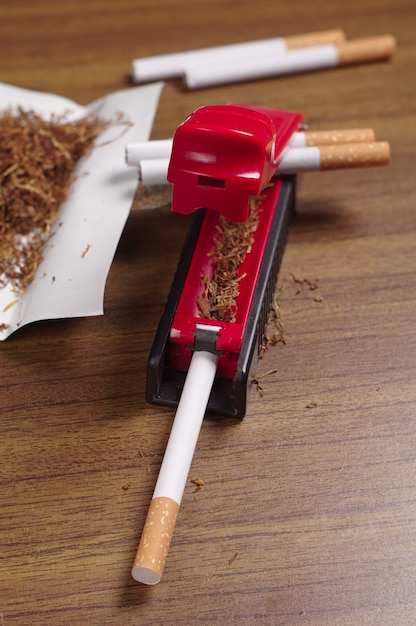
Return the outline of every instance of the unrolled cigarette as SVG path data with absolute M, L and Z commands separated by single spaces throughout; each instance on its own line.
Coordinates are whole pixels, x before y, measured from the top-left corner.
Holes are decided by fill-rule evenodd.
M 388 165 L 390 158 L 390 151 L 389 142 L 369 142 L 301 147 L 295 148 L 289 147 L 283 152 L 282 157 L 274 175 L 293 174 L 311 171 L 333 169 L 344 169 Z M 152 159 L 154 160 L 143 160 L 139 165 L 141 182 L 144 186 L 159 185 L 167 184 L 167 174 L 170 158 Z
M 234 44 L 153 56 L 135 59 L 132 62 L 132 74 L 134 82 L 144 82 L 176 78 L 180 77 L 184 72 L 186 68 L 196 65 L 215 63 L 227 63 L 271 55 L 275 56 L 285 53 L 291 49 L 330 43 L 341 43 L 346 39 L 342 30 L 338 29 L 290 36 L 285 38 L 280 37 Z
M 139 582 L 150 585 L 160 582 L 164 568 L 180 504 L 209 397 L 217 368 L 218 356 L 207 351 L 195 351 L 192 357 L 157 481 L 132 569 L 132 577 Z M 204 329 L 218 330 L 218 327 L 203 325 Z
M 284 39 L 286 50 L 301 48 L 303 48 L 330 43 L 337 44 L 341 43 L 345 41 L 345 34 L 343 30 L 339 29 L 333 29 L 331 30 L 314 32 L 310 33 L 289 36 Z
M 158 583 L 161 579 L 165 565 L 179 509 L 179 503 L 169 498 L 160 496 L 152 498 L 148 511 L 142 534 L 133 566 L 132 571 L 132 577 L 137 581 L 149 585 Z
M 394 38 L 390 35 L 384 35 L 377 37 L 365 38 L 337 44 L 318 45 L 289 51 L 283 55 L 277 56 L 270 55 L 248 59 L 243 62 L 236 60 L 219 64 L 200 64 L 191 66 L 186 69 L 184 81 L 187 88 L 191 90 L 212 86 L 259 79 L 332 68 L 342 65 L 348 65 L 388 59 L 392 56 L 396 45 Z
M 288 145 L 292 148 L 342 143 L 348 143 L 371 142 L 375 140 L 374 130 L 369 128 L 358 129 L 325 130 L 317 131 L 295 131 L 289 141 Z M 170 158 L 173 140 L 171 139 L 155 140 L 140 142 L 133 142 L 126 145 L 126 161 L 129 166 L 138 166 L 141 161 L 163 158 Z

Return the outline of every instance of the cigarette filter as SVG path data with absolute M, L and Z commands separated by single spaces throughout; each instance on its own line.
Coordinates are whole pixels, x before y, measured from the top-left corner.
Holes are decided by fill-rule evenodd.
M 290 148 L 306 147 L 355 143 L 367 143 L 375 141 L 375 134 L 373 129 L 369 128 L 355 128 L 351 129 L 345 129 L 323 130 L 314 131 L 308 130 L 301 132 L 294 132 L 288 144 Z

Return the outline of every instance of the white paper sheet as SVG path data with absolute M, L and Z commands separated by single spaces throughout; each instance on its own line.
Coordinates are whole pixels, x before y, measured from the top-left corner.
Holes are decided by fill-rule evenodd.
M 67 120 L 76 120 L 92 113 L 104 120 L 117 120 L 120 114 L 129 121 L 129 125 L 111 124 L 98 138 L 95 146 L 78 164 L 68 198 L 61 206 L 53 231 L 44 251 L 44 258 L 24 295 L 20 296 L 7 286 L 0 290 L 0 340 L 4 340 L 19 328 L 36 320 L 76 317 L 103 314 L 103 299 L 106 279 L 137 188 L 137 173 L 134 168 L 127 168 L 125 160 L 125 146 L 127 142 L 148 140 L 163 84 L 159 83 L 112 93 L 84 107 L 60 96 L 27 90 L 0 83 L 0 110 L 21 106 L 25 110 L 32 110 L 47 120 L 52 115 L 65 115 Z

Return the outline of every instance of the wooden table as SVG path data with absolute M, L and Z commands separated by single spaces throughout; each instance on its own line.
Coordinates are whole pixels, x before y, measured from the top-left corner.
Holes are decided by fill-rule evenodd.
M 189 92 L 173 81 L 165 85 L 151 137 L 167 138 L 192 110 L 203 104 L 236 102 L 302 111 L 312 129 L 373 126 L 378 138 L 390 141 L 393 155 L 390 167 L 368 170 L 306 174 L 299 178 L 296 220 L 291 230 L 280 275 L 280 306 L 286 341 L 270 348 L 256 367 L 257 375 L 276 370 L 261 379 L 261 390 L 253 388 L 245 420 L 205 419 L 190 474 L 206 482 L 199 492 L 188 482 L 162 582 L 153 588 L 137 584 L 129 574 L 172 422 L 173 412 L 145 403 L 146 360 L 190 221 L 167 208 L 130 214 L 108 279 L 103 317 L 42 322 L 23 328 L 0 345 L 0 502 L 0 625 L 8 626 L 220 624 L 271 625 L 390 625 L 416 624 L 416 294 L 415 91 L 416 48 L 414 34 L 416 7 L 410 0 L 305 1 L 280 4 L 271 0 L 206 2 L 191 0 L 90 0 L 66 2 L 19 0 L 0 7 L 0 81 L 57 93 L 85 104 L 109 92 L 130 87 L 130 62 L 136 56 L 339 27 L 351 38 L 390 32 L 397 37 L 398 49 L 393 61 Z M 312 291 L 305 279 L 318 285 Z

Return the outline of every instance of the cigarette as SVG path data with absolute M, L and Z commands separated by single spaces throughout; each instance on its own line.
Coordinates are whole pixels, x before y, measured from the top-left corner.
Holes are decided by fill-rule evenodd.
M 138 163 L 139 169 L 139 178 L 142 184 L 146 187 L 163 185 L 168 183 L 167 179 L 167 175 L 170 159 L 169 157 L 161 157 L 163 158 L 147 159 L 143 159 Z
M 358 168 L 387 165 L 390 160 L 390 148 L 388 142 L 370 142 L 368 143 L 358 143 L 316 146 L 292 149 L 287 149 L 283 154 L 275 173 L 277 175 L 297 174 L 303 172 L 308 172 L 322 170 Z
M 134 580 L 150 585 L 157 584 L 161 580 L 176 520 L 197 441 L 217 368 L 218 356 L 207 351 L 195 351 L 192 357 L 161 467 L 146 519 L 131 573 Z M 206 329 L 218 331 L 218 327 L 202 325 Z
M 369 142 L 300 147 L 298 148 L 288 147 L 284 152 L 274 175 L 284 175 L 312 171 L 334 169 L 346 169 L 388 165 L 390 158 L 390 147 L 388 142 L 378 141 L 380 142 Z M 141 182 L 145 186 L 160 185 L 167 184 L 167 175 L 170 158 L 166 157 L 157 159 L 142 160 L 139 165 Z
M 182 76 L 186 68 L 211 63 L 227 63 L 271 55 L 279 55 L 284 54 L 291 49 L 330 43 L 342 43 L 345 39 L 345 34 L 339 29 L 296 35 L 284 38 L 280 37 L 234 44 L 153 56 L 136 59 L 132 61 L 132 75 L 134 82 L 146 82 L 158 80 L 173 79 Z
M 126 145 L 126 163 L 129 165 L 138 165 L 141 160 L 168 157 L 170 156 L 172 147 L 173 139 L 166 139 L 164 140 L 156 140 L 130 143 Z
M 267 78 L 331 68 L 339 66 L 363 63 L 390 59 L 396 47 L 395 39 L 390 35 L 383 35 L 378 37 L 371 37 L 341 43 L 320 45 L 299 49 L 291 50 L 280 56 L 267 55 L 246 59 L 242 62 L 238 60 L 216 64 L 193 65 L 186 68 L 184 80 L 186 86 L 189 90 L 238 82 Z
M 343 144 L 369 142 L 375 142 L 375 134 L 373 129 L 369 128 L 357 128 L 355 129 L 327 130 L 294 132 L 288 143 L 289 147 L 294 148 L 329 145 L 336 144 Z
M 326 130 L 316 131 L 300 131 L 294 132 L 288 143 L 291 148 L 343 143 L 348 143 L 371 142 L 375 140 L 375 134 L 373 129 L 369 128 L 357 129 Z M 173 139 L 164 139 L 129 143 L 126 147 L 126 163 L 130 166 L 138 166 L 143 161 L 162 158 L 170 158 L 173 143 Z

